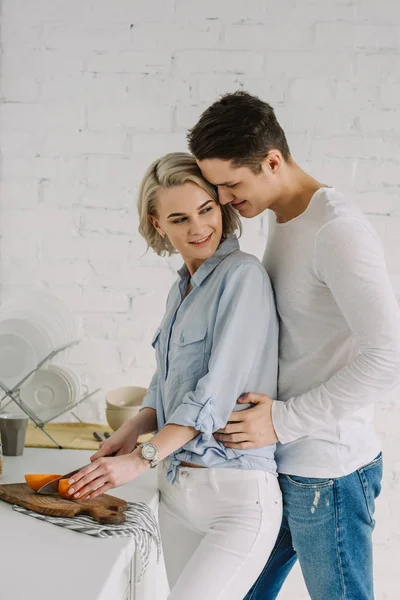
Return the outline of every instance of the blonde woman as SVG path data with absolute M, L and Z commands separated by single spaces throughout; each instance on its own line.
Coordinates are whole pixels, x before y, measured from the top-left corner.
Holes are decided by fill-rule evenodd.
M 138 205 L 141 233 L 153 250 L 160 255 L 180 252 L 184 263 L 168 296 L 165 315 L 152 341 L 156 353 L 157 367 L 138 417 L 125 424 L 107 440 L 92 458 L 93 462 L 75 477 L 71 492 L 76 497 L 89 492 L 92 497 L 132 480 L 161 461 L 158 472 L 161 495 L 159 517 L 167 572 L 171 590 L 169 600 L 241 600 L 259 575 L 274 545 L 281 524 L 282 507 L 274 457 L 275 446 L 239 451 L 228 449 L 214 438 L 214 433 L 226 425 L 230 411 L 249 406 L 236 404 L 237 398 L 250 390 L 276 397 L 278 328 L 272 290 L 267 274 L 256 258 L 240 251 L 235 231 L 240 230 L 238 214 L 232 207 L 219 205 L 216 189 L 204 180 L 194 158 L 186 153 L 172 153 L 154 162 L 145 174 L 140 190 Z M 157 430 L 151 441 L 134 450 L 139 435 Z M 117 451 L 115 458 L 105 456 Z

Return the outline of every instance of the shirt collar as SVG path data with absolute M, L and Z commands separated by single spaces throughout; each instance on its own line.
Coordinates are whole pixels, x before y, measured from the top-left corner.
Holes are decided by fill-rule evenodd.
M 200 286 L 204 280 L 219 264 L 223 259 L 240 248 L 238 240 L 236 235 L 233 235 L 221 242 L 214 255 L 205 261 L 194 274 L 191 280 L 192 286 Z M 190 273 L 185 263 L 178 272 L 181 279 L 186 279 L 190 277 Z

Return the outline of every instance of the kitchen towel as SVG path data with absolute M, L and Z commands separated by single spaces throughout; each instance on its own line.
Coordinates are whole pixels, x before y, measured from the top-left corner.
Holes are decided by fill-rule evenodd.
M 117 525 L 103 525 L 95 521 L 90 516 L 77 516 L 72 518 L 60 517 L 45 515 L 32 511 L 20 506 L 13 505 L 14 510 L 23 514 L 78 532 L 102 538 L 125 537 L 133 537 L 140 555 L 141 563 L 141 567 L 137 582 L 140 582 L 148 565 L 153 541 L 157 549 L 157 562 L 159 561 L 161 549 L 159 526 L 153 513 L 147 504 L 141 502 L 135 503 L 130 502 L 125 512 L 126 520 L 123 524 Z

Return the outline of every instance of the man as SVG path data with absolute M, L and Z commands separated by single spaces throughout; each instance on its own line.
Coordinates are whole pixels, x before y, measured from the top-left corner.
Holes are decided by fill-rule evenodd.
M 252 218 L 269 209 L 275 221 L 263 261 L 273 283 L 280 323 L 278 399 L 250 393 L 238 402 L 253 402 L 253 408 L 231 414 L 229 423 L 216 437 L 234 449 L 256 448 L 280 441 L 276 454 L 284 503 L 284 516 L 278 540 L 262 574 L 247 596 L 247 600 L 270 600 L 276 598 L 287 575 L 298 557 L 310 597 L 314 600 L 373 600 L 372 541 L 374 502 L 380 492 L 382 472 L 380 445 L 373 429 L 373 403 L 399 381 L 400 361 L 399 309 L 389 281 L 381 245 L 372 227 L 361 211 L 347 203 L 339 192 L 316 181 L 294 162 L 284 133 L 270 105 L 243 91 L 224 96 L 207 109 L 188 136 L 189 146 L 206 178 L 218 188 L 221 204 L 231 203 L 243 217 Z

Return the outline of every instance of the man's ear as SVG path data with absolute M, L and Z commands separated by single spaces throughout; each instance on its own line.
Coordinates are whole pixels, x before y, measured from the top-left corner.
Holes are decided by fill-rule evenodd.
M 166 235 L 166 234 L 159 224 L 159 223 L 155 216 L 149 215 L 149 217 L 148 217 L 153 226 L 159 234 L 163 237 L 167 236 Z
M 266 173 L 277 173 L 280 169 L 283 159 L 281 153 L 277 150 L 271 150 L 267 155 L 261 164 L 262 170 Z

